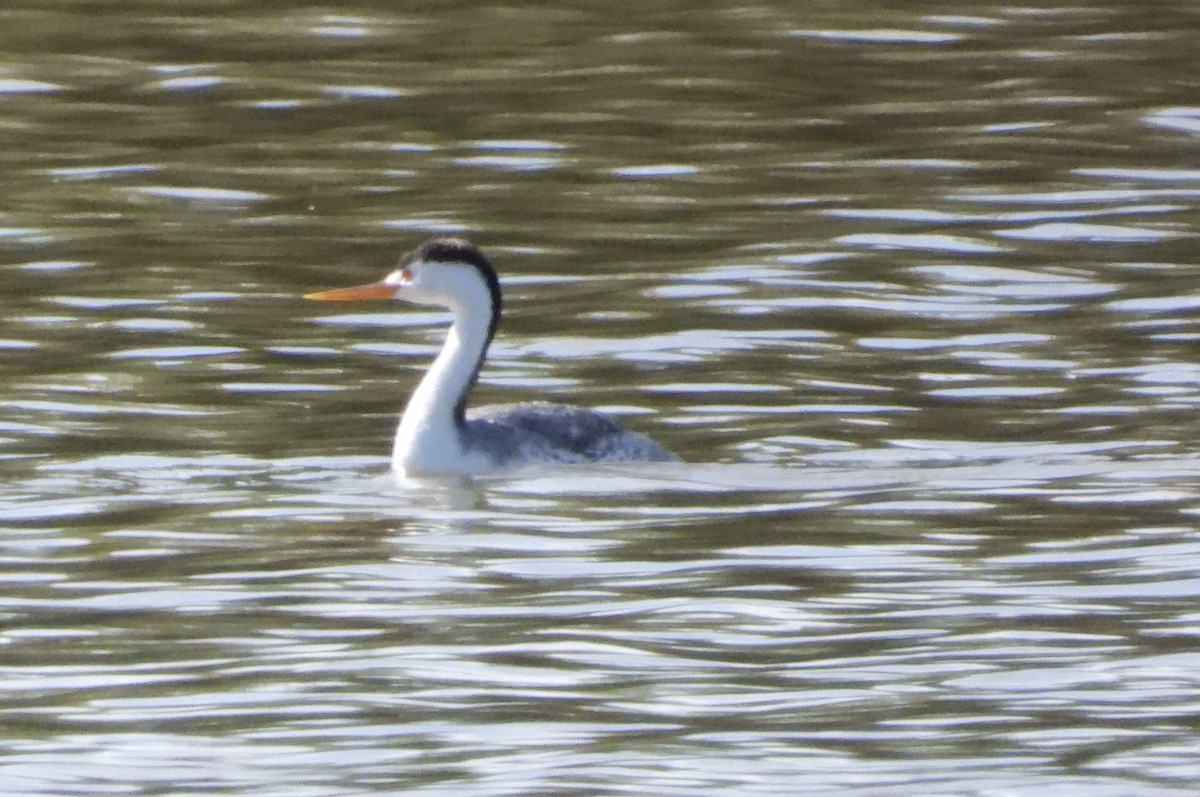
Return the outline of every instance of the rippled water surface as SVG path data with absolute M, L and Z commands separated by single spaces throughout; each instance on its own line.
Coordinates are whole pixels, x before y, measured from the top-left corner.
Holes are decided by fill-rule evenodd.
M 1193 3 L 942 3 L 258 4 L 241 1 L 16 3 L 0 11 L 0 491 L 0 792 L 7 795 L 958 795 L 1193 795 L 1200 784 L 1200 77 L 1200 17 Z M 445 316 L 418 308 L 305 304 L 304 291 L 369 281 L 432 234 L 466 234 L 488 249 L 503 275 L 507 313 L 477 395 L 487 402 L 535 396 L 608 409 L 681 454 L 681 465 L 533 470 L 471 482 L 396 483 L 386 464 L 394 418 L 442 338 Z

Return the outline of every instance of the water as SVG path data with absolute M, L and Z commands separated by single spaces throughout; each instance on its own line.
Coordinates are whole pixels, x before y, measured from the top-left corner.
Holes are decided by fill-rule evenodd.
M 438 5 L 146 4 L 116 1 L 101 15 L 86 4 L 11 4 L 1 13 L 0 328 L 0 792 L 15 795 L 693 795 L 700 794 L 1191 795 L 1200 782 L 1198 349 L 1196 20 L 1191 4 L 772 4 Z M 393 418 L 440 342 L 444 316 L 413 308 L 306 304 L 302 292 L 372 280 L 428 234 L 469 234 L 493 256 L 506 284 L 506 317 L 478 392 L 481 403 L 534 396 L 606 408 L 681 454 L 682 465 L 534 471 L 469 482 L 396 483 L 386 473 Z

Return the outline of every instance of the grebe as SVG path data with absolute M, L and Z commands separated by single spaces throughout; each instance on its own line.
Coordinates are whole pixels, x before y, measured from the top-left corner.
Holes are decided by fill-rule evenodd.
M 436 474 L 474 474 L 538 463 L 572 463 L 634 461 L 674 461 L 676 457 L 646 436 L 627 430 L 607 414 L 576 407 L 540 402 L 487 406 L 467 410 L 466 403 L 478 376 L 501 315 L 501 293 L 498 278 L 489 260 L 476 246 L 462 239 L 442 238 L 429 240 L 401 260 L 397 268 L 376 284 L 306 294 L 305 298 L 326 301 L 393 299 L 448 308 L 454 317 L 443 347 L 413 393 L 399 421 L 392 454 L 393 469 L 403 475 Z

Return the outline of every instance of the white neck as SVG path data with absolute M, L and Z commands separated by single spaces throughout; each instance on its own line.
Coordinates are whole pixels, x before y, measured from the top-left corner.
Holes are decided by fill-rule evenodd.
M 491 319 L 490 300 L 481 307 L 478 301 L 456 301 L 452 307 L 453 321 L 441 350 L 413 393 L 401 417 L 394 442 L 392 462 L 394 470 L 407 474 L 422 473 L 471 472 L 483 469 L 487 463 L 475 462 L 465 449 L 455 411 L 456 405 L 467 400 L 466 394 L 479 369 L 487 345 Z

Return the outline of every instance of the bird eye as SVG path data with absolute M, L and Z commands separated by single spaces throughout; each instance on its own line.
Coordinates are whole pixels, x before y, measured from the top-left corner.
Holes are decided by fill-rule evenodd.
M 413 276 L 409 268 L 402 269 L 398 269 L 388 274 L 384 281 L 387 285 L 400 286 L 408 284 L 412 281 Z

